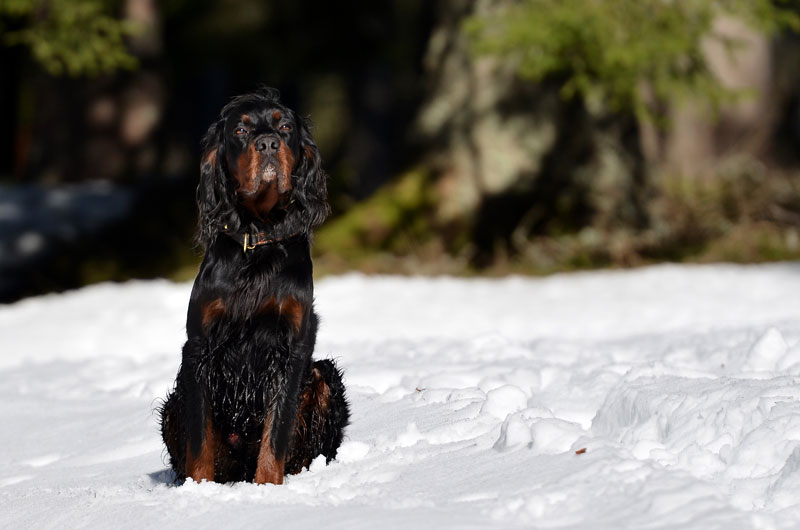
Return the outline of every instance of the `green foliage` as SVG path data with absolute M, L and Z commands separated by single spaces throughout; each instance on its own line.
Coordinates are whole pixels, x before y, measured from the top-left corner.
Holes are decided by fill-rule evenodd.
M 521 77 L 535 80 L 556 79 L 562 82 L 562 95 L 566 97 L 582 96 L 590 104 L 596 102 L 613 110 L 632 111 L 641 116 L 650 114 L 645 95 L 648 90 L 656 102 L 663 103 L 686 94 L 704 97 L 716 107 L 731 95 L 719 85 L 711 73 L 702 51 L 703 38 L 719 38 L 729 50 L 741 43 L 711 33 L 713 20 L 719 15 L 732 15 L 765 32 L 772 32 L 784 27 L 800 28 L 800 19 L 785 0 L 521 0 L 487 15 L 474 15 L 466 21 L 464 28 L 478 54 L 499 56 L 514 61 Z
M 137 65 L 136 59 L 128 53 L 124 40 L 124 36 L 134 34 L 136 29 L 132 23 L 115 18 L 111 13 L 114 6 L 110 1 L 98 0 L 0 0 L 0 37 L 4 45 L 20 45 L 28 47 L 34 59 L 50 74 L 75 76 L 105 73 L 121 68 L 130 69 Z
M 315 239 L 315 252 L 322 257 L 336 255 L 350 264 L 369 268 L 366 262 L 375 261 L 376 257 L 401 257 L 424 253 L 425 247 L 435 240 L 434 228 L 429 218 L 432 214 L 436 193 L 425 170 L 417 168 L 404 173 L 364 201 L 353 206 L 340 216 L 327 222 L 317 233 Z

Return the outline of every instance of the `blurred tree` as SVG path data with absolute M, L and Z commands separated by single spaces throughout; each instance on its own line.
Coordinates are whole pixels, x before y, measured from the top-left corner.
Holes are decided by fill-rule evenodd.
M 764 32 L 799 26 L 794 4 L 761 0 L 670 2 L 655 0 L 457 0 L 439 3 L 439 20 L 430 40 L 426 60 L 429 88 L 418 126 L 430 143 L 430 153 L 441 198 L 437 202 L 436 220 L 446 227 L 451 249 L 469 256 L 475 266 L 489 265 L 502 256 L 519 256 L 539 269 L 636 262 L 642 241 L 640 235 L 655 224 L 650 207 L 656 191 L 642 144 L 643 123 L 665 126 L 672 102 L 683 96 L 701 97 L 715 108 L 740 95 L 723 87 L 710 68 L 703 48 L 710 39 L 719 39 L 731 53 L 743 44 L 736 39 L 714 33 L 714 20 L 721 15 L 734 16 Z
M 47 288 L 79 285 L 83 281 L 169 274 L 182 265 L 193 272 L 195 258 L 188 244 L 195 221 L 194 194 L 202 135 L 230 97 L 265 84 L 279 88 L 286 103 L 315 122 L 314 134 L 331 177 L 330 198 L 339 213 L 418 160 L 418 147 L 408 141 L 408 130 L 422 96 L 420 64 L 430 30 L 432 9 L 429 0 L 362 1 L 335 3 L 322 0 L 224 0 L 94 0 L 104 18 L 118 16 L 123 44 L 138 63 L 137 69 L 72 77 L 60 55 L 60 76 L 55 76 L 33 55 L 31 45 L 0 46 L 0 182 L 58 184 L 98 178 L 134 190 L 139 198 L 132 217 L 98 235 L 98 240 L 62 249 L 62 266 L 43 266 L 35 276 L 53 281 L 30 283 Z M 62 12 L 82 3 L 77 0 L 15 0 L 13 5 L 0 0 L 1 41 L 9 34 L 41 35 L 44 43 L 75 43 L 70 25 L 46 35 L 33 30 L 41 23 L 57 29 L 64 19 L 46 22 L 51 4 Z M 96 52 L 102 42 L 88 47 Z
M 591 104 L 601 105 L 613 111 L 634 112 L 641 118 L 650 116 L 665 103 L 686 95 L 704 98 L 716 107 L 730 95 L 711 72 L 703 46 L 706 39 L 718 39 L 729 51 L 744 44 L 731 37 L 712 31 L 714 20 L 720 16 L 732 16 L 769 35 L 787 26 L 800 29 L 800 21 L 793 0 L 742 0 L 674 2 L 659 0 L 521 0 L 487 14 L 473 15 L 465 21 L 464 27 L 479 55 L 495 55 L 513 62 L 521 78 L 539 81 L 548 78 L 561 79 L 560 94 L 566 98 L 578 96 Z
M 51 75 L 94 75 L 111 72 L 119 68 L 132 69 L 138 62 L 127 50 L 123 37 L 136 33 L 136 26 L 129 21 L 121 20 L 112 13 L 119 3 L 113 0 L 3 0 L 0 4 L 0 34 L 4 45 L 21 45 L 27 47 L 36 61 Z
M 601 235 L 631 229 L 636 231 L 647 224 L 646 197 L 648 190 L 645 164 L 638 142 L 639 131 L 636 120 L 623 113 L 591 108 L 581 96 L 566 100 L 558 96 L 562 80 L 554 76 L 536 83 L 519 76 L 517 64 L 501 56 L 477 56 L 473 53 L 474 35 L 461 29 L 479 16 L 491 21 L 510 1 L 464 0 L 439 3 L 439 22 L 429 42 L 425 63 L 428 74 L 428 96 L 419 116 L 419 128 L 428 141 L 438 189 L 442 195 L 435 216 L 447 235 L 449 248 L 479 267 L 490 265 L 499 258 L 523 255 L 523 261 L 540 268 L 560 266 L 570 259 L 531 242 L 541 236 L 558 237 L 583 231 L 583 236 L 606 251 L 608 240 Z M 626 249 L 609 250 L 617 255 Z
M 85 87 L 120 70 L 131 71 L 139 67 L 139 58 L 131 53 L 130 45 L 147 37 L 142 22 L 124 11 L 131 4 L 131 0 L 0 0 L 0 55 L 3 73 L 0 83 L 0 156 L 0 176 L 12 175 L 18 179 L 32 176 L 53 181 L 75 174 L 68 160 L 81 159 L 82 149 L 78 143 L 84 131 L 82 116 Z M 103 158 L 118 166 L 118 157 L 105 153 Z M 105 177 L 107 172 L 100 172 L 100 177 Z

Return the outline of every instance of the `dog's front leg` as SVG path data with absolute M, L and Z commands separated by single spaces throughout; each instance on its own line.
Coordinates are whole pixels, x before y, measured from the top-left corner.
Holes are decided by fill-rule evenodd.
M 266 419 L 262 436 L 254 482 L 260 484 L 268 483 L 282 484 L 284 479 L 286 458 L 291 440 L 291 433 L 294 431 L 301 383 L 305 377 L 311 350 L 308 345 L 301 342 L 294 345 L 294 350 L 290 355 L 291 360 L 288 365 L 288 371 L 283 389 L 276 400 Z
M 200 431 L 200 436 L 190 436 L 187 442 L 186 461 L 186 476 L 191 478 L 196 482 L 200 482 L 203 480 L 214 481 L 215 472 L 214 457 L 216 449 L 216 445 L 214 433 L 211 422 L 210 415 L 206 414 L 205 428 L 195 429 Z
M 202 386 L 197 379 L 197 373 L 193 355 L 191 355 L 191 346 L 188 341 L 184 349 L 183 363 L 180 374 L 186 397 L 186 470 L 186 477 L 191 478 L 196 482 L 200 482 L 205 479 L 210 482 L 214 480 L 214 472 L 215 437 L 211 417 L 210 407 L 206 402 Z
M 265 422 L 258 455 L 256 473 L 253 481 L 257 484 L 271 483 L 278 485 L 283 484 L 285 457 L 285 451 L 280 456 L 273 446 L 273 438 L 272 434 L 274 414 L 270 413 Z

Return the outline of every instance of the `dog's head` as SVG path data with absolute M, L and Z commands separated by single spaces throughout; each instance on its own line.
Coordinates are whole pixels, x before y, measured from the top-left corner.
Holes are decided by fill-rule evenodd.
M 211 125 L 204 139 L 204 152 L 201 164 L 201 178 L 197 193 L 200 226 L 198 238 L 206 246 L 221 232 L 261 231 L 279 238 L 310 230 L 323 222 L 328 213 L 326 175 L 321 167 L 321 157 L 309 131 L 309 123 L 280 102 L 278 92 L 273 89 L 262 89 L 257 92 L 236 97 L 222 109 L 219 119 Z

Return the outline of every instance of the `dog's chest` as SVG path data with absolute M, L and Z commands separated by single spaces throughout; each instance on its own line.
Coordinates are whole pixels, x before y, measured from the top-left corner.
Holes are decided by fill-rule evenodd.
M 294 358 L 293 352 L 310 307 L 297 295 L 265 284 L 259 288 L 235 289 L 219 292 L 201 303 L 200 310 L 202 328 L 208 347 L 207 353 L 201 361 L 201 373 L 218 422 L 227 429 L 248 438 L 260 433 L 260 426 L 272 401 L 284 386 Z M 277 283 L 285 289 L 286 283 Z
M 295 294 L 274 292 L 248 293 L 234 292 L 227 295 L 216 296 L 202 302 L 200 309 L 201 326 L 205 335 L 212 340 L 224 339 L 233 334 L 259 336 L 273 332 L 283 336 L 287 331 L 291 336 L 299 334 L 306 319 L 309 309 L 302 297 Z
M 197 290 L 203 295 L 197 296 L 193 320 L 205 337 L 213 341 L 226 341 L 236 334 L 245 337 L 255 336 L 255 340 L 267 339 L 270 332 L 284 336 L 288 333 L 290 339 L 300 333 L 311 310 L 312 293 L 310 268 L 300 261 L 281 255 L 259 260 L 238 254 L 230 260 L 223 260 L 206 263 L 198 279 L 199 284 L 214 286 Z

